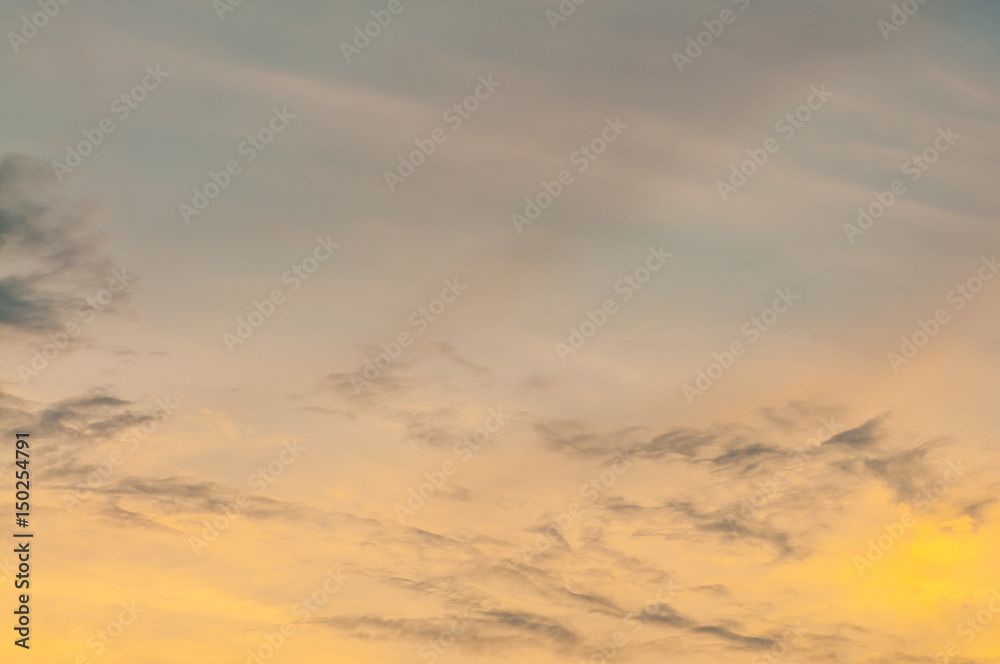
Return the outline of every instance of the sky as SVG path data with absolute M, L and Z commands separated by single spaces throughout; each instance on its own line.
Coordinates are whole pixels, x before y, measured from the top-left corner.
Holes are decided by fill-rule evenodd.
M 806 3 L 787 0 L 637 1 L 566 0 L 310 2 L 9 0 L 0 4 L 0 428 L 5 441 L 0 488 L 9 525 L 0 559 L 4 661 L 154 664 L 185 662 L 630 664 L 1000 662 L 998 384 L 1000 349 L 996 159 L 1000 153 L 999 6 L 987 0 Z M 30 653 L 16 645 L 15 458 L 15 433 L 30 433 Z

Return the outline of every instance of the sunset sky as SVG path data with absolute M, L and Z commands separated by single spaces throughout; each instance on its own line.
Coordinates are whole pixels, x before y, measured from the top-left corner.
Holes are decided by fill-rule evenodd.
M 12 0 L 0 4 L 0 425 L 4 438 L 0 499 L 8 519 L 0 561 L 1 661 L 88 664 L 258 663 L 335 664 L 627 664 L 1000 662 L 1000 408 L 1000 282 L 997 167 L 1000 156 L 1000 4 L 989 0 L 865 2 L 576 0 L 304 2 L 181 0 L 165 3 Z M 31 433 L 31 651 L 14 646 L 14 433 Z

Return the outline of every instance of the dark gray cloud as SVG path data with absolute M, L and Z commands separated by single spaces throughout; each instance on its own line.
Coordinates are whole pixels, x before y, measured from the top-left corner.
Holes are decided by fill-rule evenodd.
M 758 467 L 761 463 L 778 458 L 786 458 L 788 452 L 762 444 L 754 443 L 747 446 L 730 448 L 727 452 L 712 459 L 712 463 L 720 466 L 741 467 L 741 472 L 749 472 Z
M 928 440 L 912 448 L 880 457 L 868 458 L 864 460 L 864 467 L 894 491 L 898 500 L 902 502 L 911 502 L 930 482 L 931 472 L 927 459 L 928 455 L 938 445 Z
M 599 433 L 588 431 L 584 424 L 578 421 L 560 420 L 541 420 L 536 425 L 536 429 L 547 448 L 553 451 L 581 457 L 608 456 L 626 448 L 634 449 L 633 445 L 640 439 L 643 428 L 627 428 L 613 432 Z
M 967 506 L 961 513 L 973 519 L 977 528 L 981 525 L 985 518 L 985 510 L 996 503 L 998 499 L 992 498 L 988 498 L 975 502 Z
M 453 635 L 455 647 L 470 653 L 495 652 L 510 652 L 526 648 L 535 648 L 568 654 L 584 640 L 581 635 L 558 620 L 531 612 L 507 610 L 476 610 L 461 618 L 461 630 L 453 631 L 457 616 L 451 615 L 435 618 L 388 618 L 372 615 L 349 615 L 314 619 L 308 622 L 340 630 L 355 638 L 367 640 L 399 640 L 412 642 L 416 645 L 427 640 L 440 638 L 444 635 Z
M 873 418 L 856 427 L 840 432 L 823 442 L 823 446 L 846 446 L 851 448 L 860 449 L 872 447 L 878 444 L 883 435 L 882 425 L 886 415 L 881 415 Z
M 94 296 L 112 280 L 115 266 L 102 248 L 102 237 L 88 227 L 89 202 L 72 199 L 56 182 L 49 163 L 27 155 L 7 154 L 0 159 L 0 332 L 44 333 L 61 329 L 86 302 L 85 298 Z M 114 310 L 129 300 L 129 290 L 117 294 L 105 308 Z
M 459 351 L 456 345 L 449 341 L 443 341 L 435 344 L 436 348 L 443 356 L 466 369 L 475 375 L 484 378 L 495 378 L 493 372 L 487 367 L 473 362 L 464 357 Z
M 8 431 L 28 431 L 35 437 L 51 441 L 41 452 L 54 450 L 64 454 L 68 448 L 76 450 L 106 442 L 119 436 L 132 428 L 157 419 L 156 405 L 148 401 L 132 401 L 118 397 L 109 386 L 97 386 L 85 394 L 42 405 L 5 393 L 0 393 L 0 425 Z

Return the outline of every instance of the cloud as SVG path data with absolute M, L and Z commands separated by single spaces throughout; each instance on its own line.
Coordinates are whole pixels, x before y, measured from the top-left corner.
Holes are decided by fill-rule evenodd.
M 911 502 L 928 483 L 928 479 L 931 475 L 926 462 L 927 455 L 939 445 L 929 440 L 910 449 L 894 453 L 883 457 L 869 458 L 864 460 L 864 467 L 894 491 L 899 501 L 904 502 Z
M 869 419 L 861 425 L 836 434 L 824 442 L 823 446 L 845 446 L 857 449 L 869 448 L 877 444 L 882 438 L 882 425 L 886 415 L 882 415 Z
M 355 638 L 370 640 L 404 640 L 416 644 L 445 635 L 452 635 L 456 646 L 470 653 L 495 652 L 509 652 L 525 648 L 538 648 L 567 654 L 584 641 L 581 635 L 558 620 L 526 611 L 478 609 L 460 617 L 461 629 L 452 631 L 457 616 L 446 616 L 439 618 L 389 618 L 373 615 L 348 615 L 315 619 L 308 622 L 340 630 Z
M 43 405 L 6 393 L 0 393 L 0 425 L 7 427 L 9 431 L 29 431 L 33 436 L 50 439 L 52 444 L 43 449 L 65 453 L 67 446 L 73 449 L 96 445 L 114 438 L 132 428 L 157 419 L 154 406 L 146 401 L 138 402 L 117 397 L 110 386 L 96 386 L 83 394 Z
M 115 266 L 102 249 L 102 236 L 90 229 L 87 218 L 91 211 L 89 204 L 73 198 L 55 183 L 48 162 L 23 154 L 6 154 L 0 161 L 0 332 L 38 334 L 61 329 L 67 320 L 86 303 L 85 297 L 94 295 L 112 279 Z M 128 290 L 116 295 L 106 308 L 115 309 L 128 300 Z

